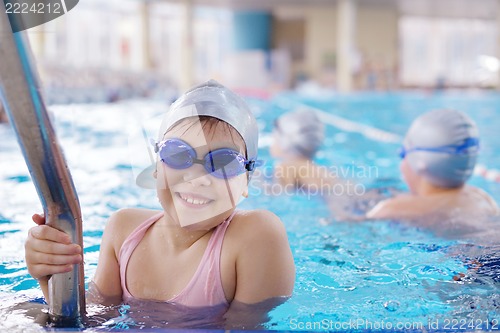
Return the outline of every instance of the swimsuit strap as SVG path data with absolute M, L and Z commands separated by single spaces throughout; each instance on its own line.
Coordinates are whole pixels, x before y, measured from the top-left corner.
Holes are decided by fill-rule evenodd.
M 237 212 L 235 210 L 227 219 L 216 227 L 211 235 L 201 260 L 193 276 L 184 289 L 177 295 L 165 302 L 176 303 L 191 307 L 210 306 L 223 304 L 228 305 L 222 285 L 220 266 L 220 259 L 224 237 L 229 224 Z M 163 216 L 164 211 L 149 218 L 136 228 L 127 238 L 124 242 L 120 250 L 118 258 L 120 269 L 120 277 L 124 300 L 133 297 L 128 290 L 126 284 L 126 271 L 129 260 L 133 252 L 144 236 L 149 228 Z
M 152 216 L 139 225 L 125 240 L 122 245 L 120 249 L 118 257 L 118 261 L 120 269 L 120 277 L 123 294 L 124 298 L 132 297 L 126 286 L 126 271 L 130 257 L 137 246 L 143 238 L 145 234 L 152 224 L 158 221 L 164 214 L 164 212 L 161 212 Z
M 202 306 L 210 306 L 224 304 L 228 305 L 224 292 L 222 284 L 220 265 L 220 259 L 224 237 L 228 227 L 236 212 L 233 212 L 227 219 L 216 227 L 210 238 L 205 251 L 197 269 L 190 281 L 183 290 L 169 301 L 193 307 Z

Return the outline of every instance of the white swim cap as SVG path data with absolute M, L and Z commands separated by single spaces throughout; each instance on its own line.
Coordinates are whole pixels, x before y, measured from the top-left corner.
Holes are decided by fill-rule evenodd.
M 208 116 L 216 118 L 229 124 L 241 135 L 246 146 L 246 159 L 256 161 L 258 148 L 258 127 L 253 113 L 243 99 L 230 90 L 214 80 L 210 80 L 191 89 L 178 98 L 170 107 L 166 113 L 161 124 L 158 136 L 158 141 L 160 141 L 168 130 L 175 124 L 181 120 L 186 118 L 198 116 Z M 144 188 L 156 188 L 156 182 L 153 175 L 156 166 L 153 164 L 141 172 L 136 179 L 136 184 Z
M 276 125 L 275 132 L 277 135 L 278 143 L 285 152 L 308 158 L 313 158 L 315 154 L 322 144 L 324 137 L 324 125 L 319 119 L 314 111 L 307 109 L 297 109 L 297 110 L 289 112 L 283 115 L 276 120 Z
M 463 112 L 452 110 L 437 110 L 423 114 L 414 120 L 404 139 L 403 148 L 406 152 L 406 159 L 412 169 L 423 176 L 433 184 L 440 187 L 451 188 L 462 186 L 472 174 L 477 158 L 479 147 L 478 131 L 474 122 Z

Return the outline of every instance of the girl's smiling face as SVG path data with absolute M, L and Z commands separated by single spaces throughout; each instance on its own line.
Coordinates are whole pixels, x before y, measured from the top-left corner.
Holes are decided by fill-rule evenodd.
M 242 196 L 246 195 L 248 188 L 247 173 L 243 173 L 237 176 L 226 179 L 217 178 L 207 172 L 203 165 L 196 163 L 185 169 L 173 169 L 158 159 L 156 176 L 158 197 L 165 212 L 174 220 L 178 222 L 180 226 L 195 230 L 207 230 L 216 226 L 232 213 Z M 206 118 L 201 120 L 197 117 L 192 117 L 183 120 L 168 130 L 163 139 L 175 138 L 182 140 L 194 148 L 198 159 L 203 159 L 209 152 L 222 148 L 230 148 L 245 156 L 245 145 L 242 138 L 235 130 L 225 123 L 214 118 Z

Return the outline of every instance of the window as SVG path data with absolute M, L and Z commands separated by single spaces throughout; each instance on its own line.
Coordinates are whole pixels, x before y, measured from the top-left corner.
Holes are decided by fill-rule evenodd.
M 442 84 L 453 87 L 475 87 L 496 86 L 498 81 L 496 68 L 497 40 L 497 23 L 492 20 L 466 19 L 453 19 L 429 17 L 419 17 L 405 16 L 400 19 L 400 81 L 404 86 L 427 87 Z

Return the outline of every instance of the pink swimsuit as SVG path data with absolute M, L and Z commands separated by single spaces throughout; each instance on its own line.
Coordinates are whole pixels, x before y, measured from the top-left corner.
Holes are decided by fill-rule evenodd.
M 185 288 L 177 295 L 165 302 L 171 303 L 175 303 L 190 307 L 198 307 L 213 306 L 223 304 L 228 305 L 222 286 L 220 267 L 220 259 L 223 240 L 227 228 L 235 213 L 234 213 L 222 223 L 216 227 L 210 238 L 206 249 L 199 265 L 193 276 Z M 126 276 L 127 265 L 133 252 L 142 239 L 149 228 L 152 225 L 163 216 L 163 212 L 153 216 L 145 221 L 130 234 L 124 242 L 120 250 L 118 260 L 120 268 L 120 276 L 123 293 L 123 300 L 134 298 L 127 289 Z

